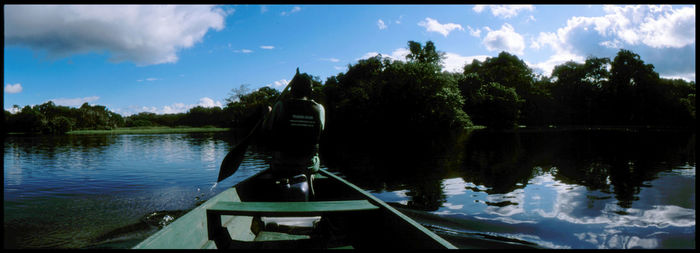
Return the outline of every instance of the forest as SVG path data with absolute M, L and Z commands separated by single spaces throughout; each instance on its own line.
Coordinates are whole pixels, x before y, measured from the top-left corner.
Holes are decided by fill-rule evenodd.
M 581 126 L 695 128 L 695 83 L 679 79 L 661 78 L 652 65 L 644 63 L 638 54 L 622 48 L 613 59 L 590 57 L 583 63 L 570 61 L 555 67 L 550 76 L 538 75 L 515 55 L 504 52 L 483 61 L 476 60 L 465 64 L 461 73 L 442 71 L 441 64 L 445 57 L 443 52 L 438 51 L 431 40 L 423 44 L 409 40 L 406 61 L 396 61 L 379 55 L 350 64 L 346 72 L 329 77 L 323 82 L 317 77 L 313 77 L 314 99 L 325 107 L 327 117 L 326 130 L 330 136 L 339 136 L 348 133 L 371 133 L 372 137 L 388 134 L 415 134 L 428 136 L 451 129 L 479 126 L 497 130 L 510 129 L 520 126 L 535 127 L 550 127 Z M 17 114 L 4 110 L 4 133 L 61 134 L 74 130 L 159 126 L 210 126 L 236 128 L 248 128 L 262 116 L 262 108 L 272 105 L 281 92 L 266 86 L 251 92 L 245 84 L 231 90 L 224 107 L 193 107 L 185 113 L 171 114 L 158 114 L 143 112 L 125 117 L 109 110 L 105 106 L 84 104 L 78 108 L 56 105 L 50 101 L 40 105 L 16 107 Z

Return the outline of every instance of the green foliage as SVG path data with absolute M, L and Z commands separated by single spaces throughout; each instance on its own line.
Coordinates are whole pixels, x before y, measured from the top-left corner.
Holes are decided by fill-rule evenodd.
M 488 58 L 483 62 L 476 60 L 464 67 L 464 74 L 475 73 L 486 83 L 496 82 L 506 87 L 515 88 L 517 93 L 521 95 L 527 95 L 531 89 L 534 81 L 534 75 L 526 63 L 517 57 L 506 52 L 502 52 L 496 57 Z
M 516 56 L 503 51 L 496 57 L 488 58 L 482 62 L 478 60 L 473 60 L 471 64 L 465 65 L 463 74 L 465 75 L 468 85 L 461 89 L 465 92 L 473 92 L 480 87 L 493 82 L 508 88 L 514 88 L 521 102 L 517 103 L 520 107 L 519 110 L 524 112 L 524 117 L 530 117 L 542 112 L 537 108 L 542 108 L 545 104 L 537 104 L 538 101 L 546 104 L 547 98 L 541 96 L 547 92 L 538 92 L 542 89 L 534 86 L 535 76 L 527 64 Z M 470 94 L 472 95 L 462 94 L 466 97 L 472 97 L 476 99 L 478 95 Z M 466 112 L 472 112 L 479 109 L 472 109 L 466 108 Z M 493 115 L 487 117 L 499 117 L 499 115 Z M 517 119 L 521 121 L 527 121 L 527 119 Z
M 426 49 L 433 55 L 437 55 L 431 42 L 424 48 L 415 43 L 414 50 L 408 62 L 392 61 L 377 56 L 359 61 L 354 65 L 350 65 L 348 71 L 328 78 L 322 90 L 327 114 L 327 130 L 331 136 L 333 132 L 351 133 L 368 133 L 364 137 L 370 137 L 408 134 L 414 136 L 418 134 L 429 135 L 449 129 L 472 125 L 469 117 L 462 109 L 464 101 L 453 73 L 440 73 L 440 66 L 433 61 L 428 61 L 424 59 L 439 59 L 421 56 L 425 51 L 416 51 L 416 47 L 422 50 Z
M 49 122 L 48 131 L 48 133 L 55 134 L 63 134 L 67 132 L 72 131 L 75 124 L 74 120 L 64 116 L 58 116 Z
M 248 89 L 246 85 L 241 85 L 239 89 L 233 89 L 230 97 L 225 100 L 228 102 L 226 109 L 225 107 L 222 113 L 222 117 L 227 120 L 232 121 L 232 126 L 237 127 L 242 127 L 246 128 L 250 127 L 262 117 L 266 107 L 273 106 L 273 104 L 281 94 L 278 90 L 268 87 L 263 87 L 253 92 L 247 93 Z
M 696 119 L 696 106 L 695 108 L 696 95 L 695 93 L 691 93 L 685 98 L 681 98 L 679 99 L 679 103 L 685 108 L 687 113 L 692 119 L 694 122 Z
M 616 125 L 677 126 L 694 126 L 695 122 L 693 98 L 695 93 L 695 83 L 681 80 L 671 80 L 660 78 L 651 64 L 645 64 L 637 54 L 627 50 L 620 50 L 614 59 L 590 57 L 583 63 L 567 62 L 554 68 L 550 77 L 535 76 L 524 62 L 516 57 L 504 52 L 493 58 L 488 58 L 483 62 L 476 60 L 464 66 L 464 73 L 459 82 L 461 92 L 466 99 L 464 111 L 473 117 L 476 124 L 484 124 L 484 117 L 499 117 L 503 115 L 494 115 L 486 113 L 485 109 L 477 106 L 479 99 L 483 99 L 478 91 L 484 84 L 495 82 L 507 87 L 515 88 L 516 93 L 524 102 L 520 104 L 520 115 L 516 123 L 532 126 L 543 125 Z
M 577 124 L 593 124 L 592 119 L 594 115 L 594 106 L 596 106 L 596 99 L 600 92 L 603 85 L 609 74 L 605 68 L 606 59 L 594 58 L 588 58 L 584 64 L 577 63 L 570 61 L 555 67 L 552 73 L 552 77 L 556 79 L 551 90 L 557 105 L 556 117 L 556 123 L 570 125 Z
M 413 41 L 409 41 L 408 45 L 410 52 L 405 58 L 411 62 L 415 62 L 420 63 L 431 64 L 437 66 L 443 61 L 445 57 L 443 52 L 438 52 L 435 47 L 432 41 L 427 41 L 424 48 L 420 43 Z
M 223 120 L 223 110 L 219 107 L 214 107 L 208 108 L 200 106 L 196 106 L 188 110 L 189 111 L 174 122 L 178 125 L 182 125 L 200 127 L 202 126 L 215 125 L 221 126 L 227 124 Z
M 33 108 L 29 106 L 25 106 L 14 118 L 14 127 L 10 130 L 18 131 L 22 131 L 32 133 L 36 133 L 41 131 L 45 122 L 45 118 L 43 114 Z
M 381 118 L 395 118 L 386 124 L 395 123 L 396 127 L 413 125 L 418 129 L 430 131 L 438 131 L 455 127 L 463 127 L 471 125 L 470 119 L 462 109 L 464 101 L 457 84 L 457 80 L 450 74 L 438 72 L 440 67 L 431 63 L 413 62 L 407 63 L 395 61 L 386 66 L 383 72 L 383 86 L 379 91 L 381 95 L 378 108 L 383 113 Z
M 105 106 L 91 106 L 86 103 L 79 108 L 72 108 L 65 106 L 57 106 L 51 101 L 39 105 L 31 106 L 26 106 L 17 114 L 10 114 L 6 113 L 6 132 L 21 132 L 34 134 L 38 133 L 49 134 L 62 134 L 77 129 L 112 129 L 124 125 L 124 120 L 120 115 L 107 110 Z
M 364 135 L 370 137 L 422 135 L 433 136 L 446 130 L 470 126 L 474 123 L 494 128 L 509 128 L 522 124 L 530 126 L 565 125 L 590 125 L 695 126 L 695 82 L 660 78 L 653 65 L 644 63 L 640 56 L 628 50 L 620 50 L 614 59 L 590 57 L 583 63 L 569 62 L 556 66 L 549 77 L 537 75 L 517 56 L 504 52 L 483 61 L 475 60 L 465 65 L 462 73 L 440 72 L 444 53 L 437 50 L 432 40 L 424 45 L 411 40 L 407 44 L 410 51 L 404 63 L 377 56 L 348 65 L 348 71 L 329 77 L 323 84 L 317 76 L 312 78 L 313 99 L 322 103 L 326 109 L 326 131 L 331 137 Z M 159 115 L 145 112 L 125 117 L 110 111 L 105 106 L 84 104 L 78 108 L 59 106 L 50 101 L 40 105 L 20 107 L 15 105 L 16 114 L 5 111 L 4 131 L 9 132 L 60 134 L 72 130 L 88 130 L 113 129 L 118 127 L 187 126 L 249 127 L 260 119 L 266 107 L 272 106 L 281 93 L 267 86 L 251 92 L 247 85 L 232 89 L 224 108 L 196 106 L 185 113 Z
M 524 101 L 520 99 L 514 88 L 504 86 L 495 82 L 491 82 L 481 86 L 477 91 L 479 100 L 475 101 L 474 109 L 478 112 L 473 115 L 475 122 L 482 124 L 488 127 L 499 129 L 507 129 L 515 126 L 520 112 L 520 106 Z

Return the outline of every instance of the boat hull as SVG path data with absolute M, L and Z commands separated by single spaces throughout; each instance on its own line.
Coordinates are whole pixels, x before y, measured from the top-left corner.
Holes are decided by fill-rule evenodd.
M 266 170 L 213 197 L 134 247 L 136 249 L 191 249 L 240 248 L 383 248 L 406 249 L 455 249 L 453 245 L 379 199 L 345 180 L 322 169 L 315 177 L 314 184 L 315 195 L 313 201 L 300 205 L 285 204 L 279 201 L 279 193 L 270 187 L 271 175 Z M 290 210 L 282 210 L 278 213 L 266 211 L 265 215 L 225 215 L 226 203 L 239 208 L 261 208 L 266 202 L 286 208 L 280 209 L 305 208 L 313 207 L 317 202 L 319 207 L 314 213 L 307 210 L 289 214 Z M 210 239 L 212 233 L 208 228 L 207 209 L 212 220 L 213 210 L 219 210 L 221 227 L 226 229 L 224 239 Z M 266 231 L 272 223 L 278 228 L 277 223 L 292 222 L 308 223 L 290 228 L 309 228 L 304 232 L 286 231 L 282 233 Z M 363 202 L 363 208 L 357 209 L 336 206 L 322 207 L 336 202 L 357 204 Z M 253 207 L 240 204 L 242 202 L 260 205 Z M 267 215 L 288 217 L 265 217 Z M 308 215 L 298 215 L 308 211 Z M 368 203 L 374 208 L 367 208 Z M 245 213 L 239 210 L 235 213 Z

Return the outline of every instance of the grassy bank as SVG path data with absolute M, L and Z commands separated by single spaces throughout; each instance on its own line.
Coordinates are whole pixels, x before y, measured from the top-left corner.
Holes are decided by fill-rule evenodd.
M 124 128 L 119 128 L 111 130 L 79 130 L 67 132 L 66 134 L 74 135 L 89 134 L 159 134 L 182 133 L 205 132 L 217 132 L 228 131 L 230 128 L 203 127 L 126 127 Z

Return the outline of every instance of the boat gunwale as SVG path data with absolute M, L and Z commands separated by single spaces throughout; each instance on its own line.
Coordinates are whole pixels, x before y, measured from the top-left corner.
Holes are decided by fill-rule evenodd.
M 320 169 L 318 173 L 324 176 L 334 180 L 352 189 L 358 193 L 366 200 L 383 210 L 405 222 L 409 225 L 435 242 L 440 246 L 447 249 L 458 249 L 456 247 L 443 238 L 428 229 L 417 222 L 366 191 L 325 169 Z M 258 178 L 270 169 L 264 169 L 245 179 L 237 183 L 230 188 L 225 190 L 211 198 L 189 211 L 184 215 L 177 219 L 167 226 L 156 232 L 133 247 L 133 249 L 146 248 L 146 242 L 158 241 L 158 237 L 162 237 L 166 230 L 173 230 L 173 225 L 179 224 L 182 218 L 198 209 L 203 209 L 204 219 L 206 219 L 206 207 L 216 202 L 221 201 L 217 197 L 232 190 L 235 192 L 238 187 Z M 205 242 L 202 246 L 210 245 L 211 240 Z M 198 219 L 196 218 L 188 217 L 188 219 Z M 236 193 L 238 198 L 240 199 L 240 195 Z

